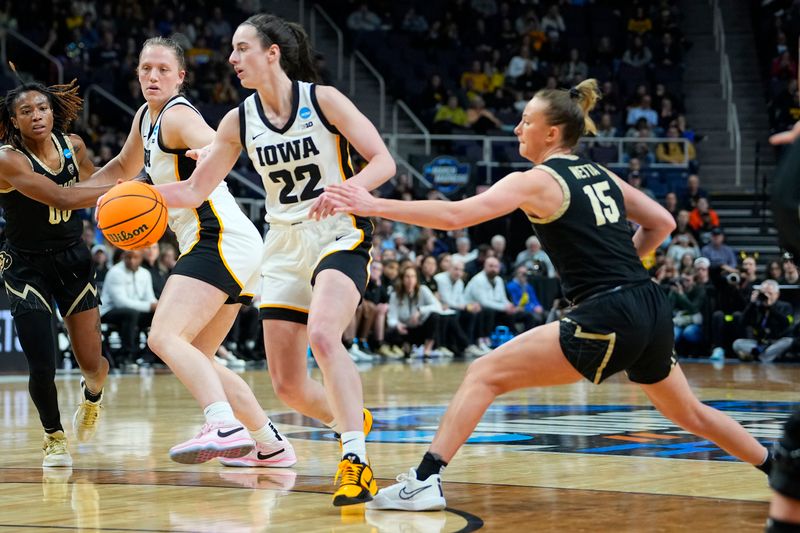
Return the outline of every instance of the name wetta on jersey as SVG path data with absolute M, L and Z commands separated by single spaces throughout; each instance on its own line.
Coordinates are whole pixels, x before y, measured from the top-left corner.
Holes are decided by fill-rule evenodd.
M 256 151 L 260 166 L 266 166 L 274 165 L 279 162 L 286 163 L 292 161 L 301 160 L 320 153 L 311 136 L 306 136 L 301 139 L 297 139 L 270 145 L 256 147 Z M 257 134 L 254 139 L 259 136 Z

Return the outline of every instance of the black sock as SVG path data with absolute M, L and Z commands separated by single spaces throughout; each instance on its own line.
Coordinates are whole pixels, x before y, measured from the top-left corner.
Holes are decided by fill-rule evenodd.
M 800 529 L 800 524 L 793 522 L 788 522 L 770 517 L 767 521 L 767 526 L 764 533 L 797 533 Z
M 418 481 L 424 481 L 431 475 L 441 474 L 448 463 L 442 460 L 439 455 L 426 452 L 420 464 L 416 470 Z
M 767 456 L 763 463 L 759 465 L 755 465 L 757 469 L 761 470 L 763 472 L 769 477 L 772 468 L 773 458 L 772 451 L 768 450 Z
M 352 463 L 357 464 L 365 464 L 363 460 L 355 454 L 351 453 L 344 455 L 342 459 L 344 460 L 348 460 Z
M 94 393 L 89 390 L 87 386 L 84 389 L 84 395 L 87 400 L 94 403 L 98 402 L 101 398 L 102 392 L 102 389 L 100 393 Z

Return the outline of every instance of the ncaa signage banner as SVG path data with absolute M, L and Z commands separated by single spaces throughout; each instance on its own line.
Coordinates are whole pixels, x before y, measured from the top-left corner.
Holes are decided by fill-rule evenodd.
M 426 179 L 433 183 L 438 190 L 445 194 L 451 193 L 464 186 L 469 182 L 470 172 L 470 165 L 466 163 L 461 163 L 453 157 L 449 156 L 441 156 L 436 158 L 423 168 L 423 174 Z

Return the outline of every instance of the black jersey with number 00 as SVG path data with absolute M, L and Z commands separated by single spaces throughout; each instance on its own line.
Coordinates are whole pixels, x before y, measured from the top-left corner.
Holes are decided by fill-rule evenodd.
M 564 200 L 557 212 L 545 219 L 529 217 L 545 251 L 550 258 L 559 274 L 564 292 L 567 298 L 573 301 L 579 301 L 594 293 L 620 285 L 649 279 L 648 273 L 643 267 L 633 244 L 631 230 L 627 222 L 622 190 L 603 167 L 587 159 L 574 156 L 558 156 L 550 158 L 536 168 L 547 172 L 557 181 L 563 190 Z
M 83 228 L 81 219 L 68 210 L 63 210 L 48 206 L 33 199 L 12 188 L 1 192 L 0 201 L 6 221 L 5 235 L 9 244 L 19 249 L 35 251 L 60 250 L 80 240 Z M 59 153 L 59 166 L 53 170 L 25 149 L 17 151 L 29 159 L 34 173 L 40 174 L 50 179 L 57 184 L 65 187 L 78 181 L 79 171 L 72 146 L 67 137 L 59 133 L 52 133 L 51 138 Z

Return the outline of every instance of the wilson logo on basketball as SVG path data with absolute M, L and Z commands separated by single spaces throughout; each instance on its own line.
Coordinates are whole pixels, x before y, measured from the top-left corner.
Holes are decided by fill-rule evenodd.
M 108 232 L 104 233 L 105 237 L 112 243 L 121 243 L 127 241 L 144 233 L 150 228 L 147 224 L 143 224 L 137 228 L 136 228 L 131 231 L 121 231 L 116 233 Z
M 116 185 L 101 198 L 97 208 L 97 222 L 107 241 L 117 247 L 127 250 L 149 246 L 161 238 L 167 226 L 168 213 L 163 197 L 156 187 L 137 181 L 128 181 Z

